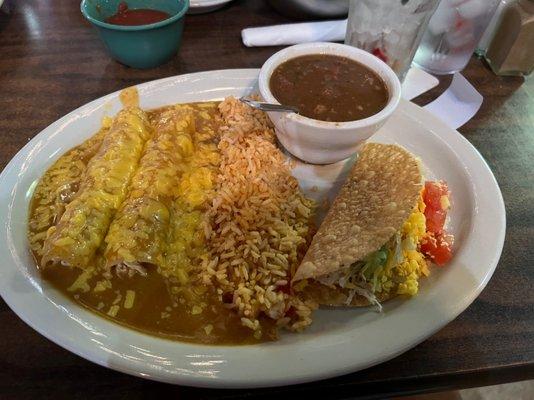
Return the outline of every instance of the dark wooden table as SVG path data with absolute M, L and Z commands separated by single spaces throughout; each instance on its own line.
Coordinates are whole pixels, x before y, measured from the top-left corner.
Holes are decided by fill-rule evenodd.
M 502 257 L 493 278 L 477 300 L 458 318 L 425 342 L 392 361 L 354 374 L 311 384 L 264 390 L 206 390 L 173 386 L 146 381 L 97 366 L 59 347 L 38 334 L 25 324 L 0 299 L 0 398 L 127 398 L 131 400 L 169 394 L 177 398 L 247 398 L 254 395 L 265 398 L 285 398 L 318 394 L 326 398 L 344 398 L 413 393 L 491 384 L 534 378 L 534 225 L 534 81 L 521 78 L 495 77 L 480 60 L 472 59 L 464 74 L 485 97 L 480 113 L 459 130 L 483 155 L 494 172 L 504 195 L 507 212 L 507 233 Z M 100 96 L 127 86 L 178 74 L 215 69 L 257 67 L 280 48 L 247 48 L 242 45 L 239 32 L 243 27 L 266 25 L 288 21 L 260 1 L 236 1 L 222 10 L 211 14 L 187 17 L 182 47 L 178 55 L 166 65 L 150 70 L 134 70 L 116 63 L 107 56 L 94 31 L 80 14 L 78 0 L 17 0 L 10 16 L 0 13 L 0 168 L 4 167 L 17 151 L 42 129 L 68 112 Z M 449 81 L 442 78 L 442 85 L 415 101 L 422 105 L 439 94 Z

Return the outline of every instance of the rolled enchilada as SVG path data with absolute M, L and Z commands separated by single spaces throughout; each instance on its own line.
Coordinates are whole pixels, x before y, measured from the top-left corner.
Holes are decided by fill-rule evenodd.
M 36 187 L 32 198 L 28 237 L 30 242 L 30 247 L 36 258 L 40 260 L 43 256 L 43 245 L 46 238 L 48 229 L 59 221 L 65 210 L 65 206 L 73 199 L 80 186 L 80 181 L 90 161 L 98 151 L 105 136 L 108 132 L 111 119 L 106 119 L 101 129 L 92 137 L 80 145 L 72 149 L 58 159 L 45 173 Z
M 119 112 L 115 118 L 98 151 L 88 164 L 81 179 L 79 188 L 73 200 L 66 206 L 65 211 L 57 224 L 49 229 L 43 248 L 42 266 L 54 263 L 82 268 L 87 268 L 104 238 L 114 215 L 125 198 L 129 183 L 139 163 L 145 143 L 151 135 L 151 130 L 146 113 L 137 107 L 130 107 Z
M 213 196 L 215 176 L 220 162 L 220 156 L 217 146 L 219 135 L 219 121 L 218 103 L 209 102 L 190 105 L 194 111 L 195 123 L 195 133 L 193 137 L 193 155 L 184 163 L 185 168 L 177 187 L 177 196 L 171 206 L 171 221 L 167 239 L 167 249 L 163 265 L 159 268 L 159 272 L 172 283 L 172 293 L 180 298 L 197 303 L 203 303 L 205 287 L 191 287 L 186 284 L 191 281 L 192 271 L 196 269 L 201 262 L 201 258 L 207 254 L 204 229 L 207 218 L 206 209 Z
M 174 109 L 162 114 L 159 119 L 152 121 L 154 128 L 154 136 L 148 141 L 138 169 L 132 179 L 127 197 L 112 223 L 105 239 L 106 247 L 105 251 L 106 267 L 117 267 L 118 273 L 137 271 L 144 275 L 146 264 L 161 267 L 165 258 L 167 237 L 172 217 L 171 213 L 174 200 L 178 195 L 179 183 L 184 171 L 187 157 L 193 154 L 193 137 L 195 127 L 193 114 L 191 108 L 178 106 Z

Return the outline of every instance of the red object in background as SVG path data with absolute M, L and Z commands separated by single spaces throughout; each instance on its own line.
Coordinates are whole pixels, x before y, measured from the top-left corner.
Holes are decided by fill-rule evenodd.
M 387 63 L 388 62 L 388 58 L 385 53 L 379 48 L 375 48 L 372 52 L 372 54 L 383 61 Z
M 167 13 L 162 11 L 150 9 L 128 9 L 128 6 L 126 2 L 121 2 L 118 7 L 117 13 L 107 18 L 105 21 L 110 24 L 130 26 L 151 24 L 165 20 L 171 16 Z

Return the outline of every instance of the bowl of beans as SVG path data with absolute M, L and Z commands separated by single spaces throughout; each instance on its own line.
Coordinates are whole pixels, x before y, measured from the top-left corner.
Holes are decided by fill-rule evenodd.
M 287 150 L 300 159 L 314 164 L 327 164 L 342 160 L 354 154 L 362 143 L 373 135 L 383 125 L 396 109 L 400 100 L 401 85 L 397 77 L 388 65 L 376 57 L 362 50 L 341 44 L 331 43 L 307 43 L 288 47 L 276 53 L 267 60 L 260 71 L 259 80 L 260 94 L 266 102 L 285 105 L 298 109 L 298 113 L 268 112 L 269 116 L 275 126 L 278 139 Z

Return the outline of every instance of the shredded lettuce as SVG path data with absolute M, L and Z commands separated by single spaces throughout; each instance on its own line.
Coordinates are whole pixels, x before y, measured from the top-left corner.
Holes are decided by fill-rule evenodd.
M 349 289 L 349 293 L 345 304 L 349 305 L 356 294 L 365 297 L 370 303 L 376 307 L 378 312 L 382 312 L 382 307 L 375 294 L 380 284 L 380 279 L 386 265 L 395 265 L 403 261 L 403 249 L 405 245 L 402 241 L 400 233 L 397 233 L 392 239 L 381 248 L 364 258 L 365 259 L 352 264 L 338 280 L 337 283 L 343 288 Z
M 376 273 L 380 270 L 382 266 L 384 266 L 387 260 L 387 250 L 385 246 L 380 249 L 372 253 L 364 259 L 365 264 L 361 270 L 361 274 L 365 277 L 366 280 L 371 280 Z
M 376 292 L 380 285 L 381 279 L 384 269 L 387 264 L 390 257 L 397 257 L 397 251 L 393 252 L 388 249 L 392 246 L 391 240 L 379 250 L 371 254 L 365 258 L 365 264 L 360 273 L 363 279 L 371 284 L 373 292 Z M 396 245 L 394 248 L 396 249 Z M 402 250 L 400 253 L 402 254 Z
M 370 303 L 376 307 L 378 312 L 382 312 L 382 307 L 369 284 L 365 279 L 361 273 L 362 268 L 366 265 L 364 261 L 359 261 L 359 262 L 352 264 L 348 269 L 344 271 L 344 275 L 337 279 L 336 283 L 341 287 L 349 290 L 349 292 L 345 304 L 350 305 L 355 295 L 357 294 L 366 298 Z
M 370 254 L 363 259 L 352 264 L 334 273 L 321 277 L 320 282 L 328 286 L 333 287 L 338 286 L 348 291 L 346 302 L 348 306 L 356 295 L 362 296 L 368 300 L 370 304 L 374 305 L 379 312 L 382 312 L 382 307 L 375 294 L 387 290 L 390 286 L 384 287 L 385 276 L 390 276 L 391 270 L 405 262 L 405 255 L 409 255 L 409 252 L 417 250 L 417 237 L 410 234 L 404 234 L 401 229 L 380 249 Z
M 348 296 L 345 304 L 350 305 L 355 294 L 357 294 L 366 298 L 370 303 L 376 307 L 378 312 L 382 312 L 382 306 L 381 304 L 376 297 L 374 293 L 370 290 L 365 288 L 365 287 L 356 286 L 352 289 L 351 289 Z
M 401 263 L 402 262 L 404 258 L 403 253 L 403 247 L 400 233 L 397 232 L 393 239 L 393 244 L 392 265 L 396 265 Z

